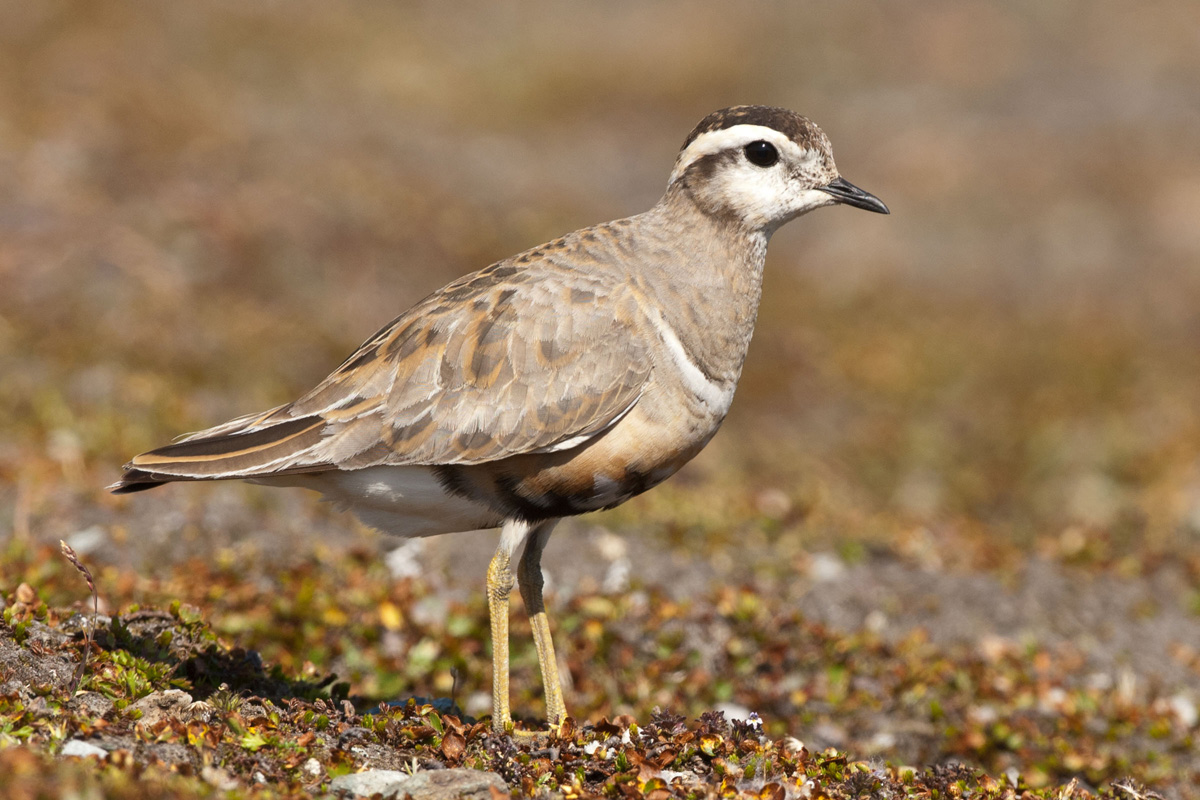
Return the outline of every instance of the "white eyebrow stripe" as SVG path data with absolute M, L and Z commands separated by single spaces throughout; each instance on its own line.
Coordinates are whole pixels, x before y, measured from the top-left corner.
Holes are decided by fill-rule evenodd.
M 773 128 L 750 124 L 739 124 L 730 127 L 701 134 L 681 152 L 668 183 L 673 183 L 695 162 L 706 156 L 760 140 L 768 141 L 781 150 L 791 150 L 796 158 L 803 159 L 806 153 L 812 152 L 802 148 L 781 132 Z

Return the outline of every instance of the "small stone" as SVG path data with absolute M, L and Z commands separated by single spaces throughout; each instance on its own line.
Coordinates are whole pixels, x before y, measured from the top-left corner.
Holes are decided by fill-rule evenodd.
M 659 772 L 658 777 L 669 785 L 673 785 L 677 780 L 679 786 L 685 789 L 695 789 L 702 786 L 703 782 L 698 775 L 690 771 L 680 771 L 664 769 Z
M 1187 693 L 1181 692 L 1170 698 L 1168 702 L 1171 709 L 1181 724 L 1188 729 L 1195 727 L 1200 719 L 1200 711 L 1198 711 L 1195 703 Z
M 896 746 L 896 738 L 895 734 L 889 731 L 878 731 L 871 737 L 866 746 L 867 753 L 882 753 L 890 750 Z
M 301 768 L 304 773 L 315 779 L 320 777 L 322 773 L 322 768 L 320 762 L 315 758 L 310 758 L 306 761 L 305 761 Z
M 209 765 L 202 768 L 200 772 L 200 778 L 210 785 L 222 791 L 230 791 L 238 787 L 237 781 L 233 778 L 231 774 L 223 768 Z
M 130 710 L 140 711 L 142 715 L 139 719 L 139 723 L 145 726 L 150 727 L 165 719 L 182 719 L 193 702 L 192 696 L 181 690 L 171 689 L 160 692 L 155 692 L 141 699 L 129 706 Z
M 786 492 L 778 488 L 767 488 L 760 491 L 755 495 L 754 500 L 757 511 L 762 515 L 772 520 L 782 520 L 793 510 L 793 502 Z
M 68 707 L 83 712 L 89 716 L 96 718 L 103 718 L 115 707 L 112 700 L 97 692 L 81 692 L 69 701 Z
M 795 757 L 802 756 L 806 750 L 804 743 L 795 737 L 791 736 L 786 736 L 781 741 L 781 747 L 784 753 L 790 756 Z
M 592 740 L 583 745 L 582 749 L 585 754 L 589 756 L 593 756 L 603 748 L 602 742 L 596 740 Z M 607 751 L 605 748 L 605 751 L 602 755 L 602 757 L 607 757 Z
M 594 546 L 602 558 L 609 562 L 614 562 L 628 557 L 628 544 L 623 538 L 603 529 L 599 529 L 594 541 Z
M 393 770 L 367 770 L 362 772 L 343 775 L 333 778 L 329 787 L 332 792 L 344 793 L 356 796 L 370 796 L 376 794 L 391 793 L 394 787 L 411 777 L 406 773 Z
M 1013 654 L 1019 651 L 1016 642 L 1008 638 L 992 634 L 986 634 L 980 638 L 977 646 L 980 653 L 989 663 L 996 664 L 1008 655 Z
M 330 791 L 357 796 L 370 796 L 378 793 L 385 798 L 403 798 L 410 795 L 413 800 L 492 800 L 492 787 L 507 795 L 508 788 L 498 774 L 468 769 L 447 769 L 431 771 L 421 771 L 414 774 L 389 770 L 372 770 L 336 777 L 330 784 Z
M 16 588 L 15 597 L 17 602 L 26 605 L 34 605 L 37 601 L 37 592 L 27 583 L 23 582 Z
M 714 706 L 715 710 L 722 712 L 727 720 L 731 722 L 735 722 L 748 721 L 753 713 L 750 709 L 742 705 L 732 702 L 721 702 Z
M 829 746 L 840 748 L 845 746 L 849 737 L 845 729 L 838 725 L 831 722 L 818 723 L 813 729 L 814 737 L 820 741 L 822 748 Z
M 831 553 L 817 553 L 812 556 L 809 563 L 808 575 L 813 581 L 818 583 L 835 581 L 843 577 L 847 570 L 845 563 L 837 556 Z
M 60 751 L 61 756 L 87 757 L 92 756 L 103 758 L 107 757 L 107 751 L 95 745 L 80 739 L 73 739 L 64 744 Z
M 426 571 L 422 563 L 422 558 L 426 543 L 421 539 L 410 539 L 387 554 L 384 561 L 394 579 L 408 578 L 414 578 L 422 576 Z
M 888 619 L 886 615 L 878 609 L 874 609 L 868 613 L 864 619 L 863 624 L 865 629 L 872 633 L 879 634 L 883 632 L 888 626 Z
M 98 525 L 94 525 L 85 529 L 76 532 L 67 537 L 66 542 L 76 553 L 80 557 L 89 555 L 102 547 L 106 542 L 107 534 L 104 528 Z

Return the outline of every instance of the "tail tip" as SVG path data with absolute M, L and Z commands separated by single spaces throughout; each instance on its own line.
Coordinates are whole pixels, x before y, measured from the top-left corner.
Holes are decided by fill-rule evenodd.
M 120 480 L 106 487 L 106 491 L 117 495 L 134 493 L 154 488 L 168 482 L 141 470 L 127 467 Z

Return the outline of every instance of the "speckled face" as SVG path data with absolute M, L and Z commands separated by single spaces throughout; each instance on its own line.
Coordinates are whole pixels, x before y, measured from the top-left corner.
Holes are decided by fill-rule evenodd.
M 712 214 L 732 216 L 744 224 L 768 233 L 806 211 L 838 202 L 821 189 L 839 177 L 828 138 L 814 123 L 790 110 L 761 106 L 740 106 L 715 112 L 701 121 L 684 142 L 669 183 L 684 185 L 702 209 Z

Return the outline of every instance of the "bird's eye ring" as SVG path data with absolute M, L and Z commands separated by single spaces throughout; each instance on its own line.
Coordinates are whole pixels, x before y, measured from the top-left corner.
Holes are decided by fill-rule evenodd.
M 748 161 L 760 167 L 769 167 L 775 164 L 778 160 L 779 154 L 775 146 L 768 142 L 763 140 L 757 140 L 748 144 L 744 148 L 744 153 Z

